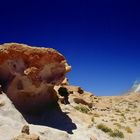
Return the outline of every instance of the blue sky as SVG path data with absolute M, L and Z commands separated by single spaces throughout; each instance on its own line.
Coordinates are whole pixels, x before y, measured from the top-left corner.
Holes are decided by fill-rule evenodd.
M 90 91 L 97 95 L 115 95 L 120 94 L 126 91 L 131 87 L 132 83 L 136 80 L 140 81 L 140 7 L 140 2 L 133 0 L 119 0 L 115 1 L 109 0 L 47 0 L 34 1 L 36 0 L 20 1 L 16 0 L 10 1 L 0 1 L 1 8 L 0 9 L 0 43 L 11 42 L 16 42 L 39 46 L 50 47 L 54 48 L 61 52 L 66 58 L 72 67 L 72 71 L 68 75 L 69 81 L 71 84 L 78 85 L 84 88 L 85 90 Z

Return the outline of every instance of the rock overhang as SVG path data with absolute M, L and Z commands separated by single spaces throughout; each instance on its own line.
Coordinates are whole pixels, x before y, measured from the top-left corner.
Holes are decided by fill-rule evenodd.
M 30 46 L 24 44 L 12 43 L 5 43 L 7 44 L 0 45 L 0 85 L 1 83 L 3 89 L 6 93 L 8 97 L 12 100 L 15 105 L 16 106 L 23 109 L 24 110 L 30 110 L 42 107 L 45 105 L 48 105 L 52 103 L 56 103 L 58 99 L 57 95 L 54 89 L 53 89 L 55 85 L 58 85 L 62 83 L 65 78 L 66 73 L 70 71 L 71 67 L 68 65 L 66 60 L 63 55 L 56 51 L 56 50 L 49 48 L 30 47 Z

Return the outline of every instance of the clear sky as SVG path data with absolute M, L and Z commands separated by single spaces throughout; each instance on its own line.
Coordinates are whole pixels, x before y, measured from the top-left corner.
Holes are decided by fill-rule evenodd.
M 128 90 L 135 80 L 140 80 L 140 2 L 133 0 L 43 0 L 0 0 L 0 43 L 11 42 L 26 43 L 24 44 L 56 48 L 64 55 L 72 67 L 72 71 L 68 75 L 70 84 L 78 85 L 82 87 L 86 90 L 90 91 L 97 95 L 113 95 L 120 94 Z

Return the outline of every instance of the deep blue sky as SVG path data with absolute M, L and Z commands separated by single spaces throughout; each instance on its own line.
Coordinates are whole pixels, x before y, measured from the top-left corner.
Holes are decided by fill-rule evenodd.
M 133 82 L 136 80 L 140 80 L 140 2 L 134 0 L 128 1 L 130 0 L 43 0 L 16 0 L 18 1 L 10 0 L 0 0 L 0 43 L 11 42 L 15 42 L 24 43 L 30 45 L 50 47 L 54 48 L 61 52 L 67 59 L 70 65 L 72 65 L 72 71 L 68 75 L 70 84 L 78 85 L 82 87 L 86 90 L 90 91 L 97 95 L 116 95 L 128 90 Z

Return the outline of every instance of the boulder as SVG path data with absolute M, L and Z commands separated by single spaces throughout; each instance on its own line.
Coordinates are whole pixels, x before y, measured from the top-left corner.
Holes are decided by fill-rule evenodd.
M 46 48 L 32 47 L 22 44 L 12 43 L 8 43 L 6 44 L 0 45 L 0 85 L 2 85 L 2 89 L 13 102 L 17 108 L 19 108 L 26 111 L 26 110 L 30 110 L 44 107 L 44 105 L 48 106 L 53 103 L 56 103 L 58 98 L 53 86 L 61 84 L 65 78 L 65 75 L 71 68 L 67 63 L 64 57 L 59 53 L 53 49 L 49 48 Z

